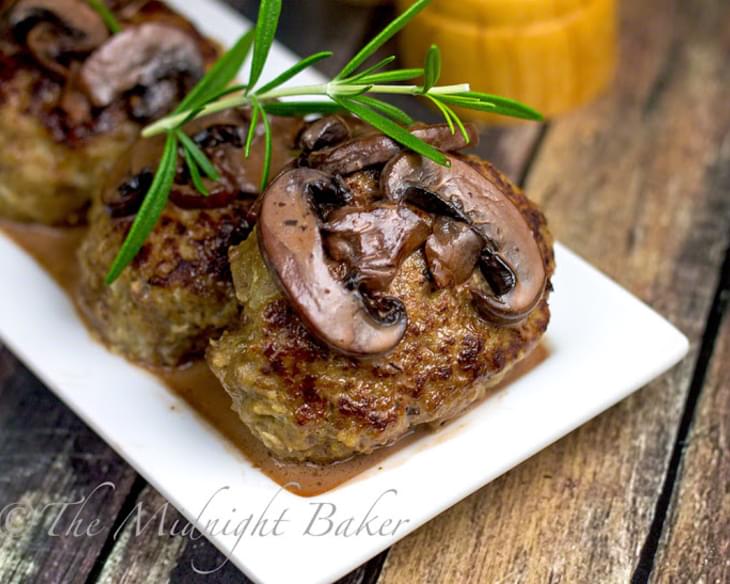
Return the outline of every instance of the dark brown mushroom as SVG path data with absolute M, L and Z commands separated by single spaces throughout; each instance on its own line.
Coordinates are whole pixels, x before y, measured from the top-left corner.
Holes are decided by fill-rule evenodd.
M 116 35 L 92 54 L 83 65 L 80 76 L 82 85 L 94 107 L 106 107 L 125 94 L 133 92 L 137 95 L 132 102 L 132 112 L 138 119 L 149 119 L 166 113 L 186 90 L 203 75 L 205 66 L 204 59 L 194 38 L 176 27 L 158 23 L 147 23 L 130 27 Z
M 344 119 L 336 115 L 330 115 L 316 120 L 309 125 L 302 133 L 299 140 L 300 147 L 306 151 L 313 151 L 345 141 L 351 137 L 351 131 Z
M 395 298 L 365 299 L 359 291 L 348 289 L 344 283 L 334 277 L 326 259 L 320 231 L 320 223 L 312 199 L 320 193 L 331 193 L 339 188 L 339 184 L 329 175 L 315 170 L 299 168 L 282 173 L 269 186 L 263 195 L 257 228 L 261 252 L 274 276 L 293 308 L 313 335 L 338 352 L 355 357 L 366 357 L 386 353 L 397 345 L 405 333 L 407 321 L 404 306 Z
M 154 173 L 164 149 L 164 138 L 156 137 L 152 139 L 139 140 L 114 167 L 101 193 L 101 199 L 111 216 L 116 218 L 129 216 L 136 213 L 152 183 Z
M 311 167 L 333 174 L 346 175 L 374 165 L 384 164 L 403 150 L 401 145 L 389 137 L 378 133 L 372 133 L 348 141 L 334 147 L 313 152 L 307 157 L 307 164 Z M 414 127 L 410 132 L 416 137 L 444 151 L 454 151 L 478 144 L 478 134 L 475 128 L 470 125 L 466 126 L 470 139 L 468 143 L 460 132 L 453 134 L 447 124 L 437 124 L 432 126 Z
M 445 217 L 440 216 L 435 219 L 433 226 L 433 233 L 426 242 L 424 251 L 430 273 L 437 288 L 443 288 L 460 285 L 470 277 L 476 267 L 485 244 L 481 236 L 468 224 Z
M 18 0 L 8 13 L 8 24 L 16 38 L 27 45 L 28 49 L 43 67 L 65 77 L 69 70 L 69 61 L 72 57 L 85 55 L 100 46 L 109 36 L 108 29 L 99 15 L 84 0 Z
M 450 215 L 467 223 L 484 239 L 486 256 L 492 264 L 483 266 L 492 294 L 475 294 L 476 305 L 483 317 L 499 323 L 514 323 L 524 319 L 535 307 L 542 297 L 546 282 L 545 266 L 535 236 L 523 215 L 512 202 L 505 190 L 510 185 L 496 176 L 487 177 L 459 158 L 449 155 L 450 167 L 441 166 L 430 160 L 414 154 L 403 154 L 383 169 L 382 188 L 387 198 L 395 202 L 406 201 L 431 207 L 440 207 L 439 213 Z
M 183 152 L 180 152 L 179 170 L 171 196 L 171 200 L 180 207 L 189 209 L 202 208 L 215 208 L 225 206 L 241 195 L 253 197 L 258 194 L 257 176 L 261 173 L 259 168 L 243 155 L 247 131 L 250 120 L 246 111 L 232 109 L 193 121 L 185 126 L 185 131 L 209 158 L 220 174 L 220 181 L 211 181 L 203 175 L 202 180 L 209 192 L 209 196 L 204 197 L 197 191 L 191 181 L 187 166 L 183 164 Z
M 385 290 L 395 277 L 402 262 L 425 242 L 431 232 L 430 218 L 419 211 L 404 205 L 383 204 L 370 209 L 347 207 L 340 208 L 331 213 L 323 227 L 325 234 L 325 247 L 331 257 L 337 261 L 344 262 L 356 275 L 357 281 L 370 290 Z

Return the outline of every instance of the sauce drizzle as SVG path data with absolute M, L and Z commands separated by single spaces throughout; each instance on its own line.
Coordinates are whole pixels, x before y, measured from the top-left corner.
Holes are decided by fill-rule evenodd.
M 208 367 L 203 359 L 181 368 L 170 370 L 148 370 L 226 438 L 233 447 L 272 480 L 298 496 L 311 497 L 331 490 L 379 464 L 395 452 L 411 444 L 429 431 L 425 429 L 416 430 L 394 445 L 380 449 L 371 454 L 324 466 L 305 463 L 282 462 L 271 456 L 261 442 L 253 436 L 231 408 L 231 401 L 221 384 Z M 29 224 L 21 224 L 0 220 L 0 230 L 33 258 L 47 272 L 78 306 L 75 300 L 79 271 L 76 253 L 86 231 L 86 227 L 60 228 Z M 548 352 L 543 343 L 526 359 L 517 365 L 488 395 L 510 383 L 536 366 L 547 357 Z

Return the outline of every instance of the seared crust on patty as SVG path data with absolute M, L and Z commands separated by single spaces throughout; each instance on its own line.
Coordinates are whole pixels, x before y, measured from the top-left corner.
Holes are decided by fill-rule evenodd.
M 413 253 L 403 264 L 386 293 L 403 301 L 409 320 L 404 338 L 390 354 L 365 360 L 353 360 L 322 345 L 309 332 L 280 291 L 262 257 L 255 233 L 229 253 L 237 296 L 245 311 L 240 325 L 212 343 L 207 355 L 209 364 L 233 399 L 233 406 L 241 418 L 277 457 L 323 463 L 369 452 L 398 440 L 413 427 L 441 422 L 456 415 L 485 394 L 513 366 L 533 350 L 545 332 L 550 317 L 546 294 L 526 320 L 512 326 L 498 326 L 481 318 L 473 306 L 471 289 L 486 285 L 477 270 L 464 285 L 434 291 L 422 250 Z M 506 193 L 527 221 L 539 245 L 548 278 L 554 271 L 552 239 L 541 211 L 488 163 L 469 156 L 467 160 L 484 175 L 499 178 Z M 349 177 L 348 185 L 371 184 L 370 180 Z
M 111 348 L 135 361 L 155 366 L 175 366 L 203 354 L 210 337 L 217 334 L 238 316 L 239 308 L 234 295 L 227 258 L 228 246 L 241 241 L 249 231 L 245 216 L 250 203 L 246 201 L 237 201 L 222 208 L 186 210 L 170 203 L 165 209 L 156 227 L 129 268 L 111 286 L 105 283 L 104 278 L 130 227 L 134 217 L 113 218 L 102 204 L 96 204 L 92 212 L 90 230 L 79 251 L 81 278 L 79 299 L 83 312 L 93 328 Z
M 203 355 L 209 339 L 237 320 L 239 309 L 235 296 L 228 258 L 228 247 L 240 243 L 250 232 L 248 215 L 256 193 L 250 191 L 257 188 L 263 137 L 254 140 L 250 159 L 244 159 L 244 142 L 249 122 L 246 112 L 231 111 L 195 121 L 185 127 L 191 138 L 209 157 L 221 175 L 219 182 L 205 180 L 209 196 L 203 197 L 193 186 L 188 168 L 180 156 L 172 190 L 157 224 L 132 262 L 110 286 L 105 278 L 128 233 L 153 179 L 153 172 L 163 152 L 164 138 L 139 140 L 118 162 L 95 201 L 90 217 L 90 228 L 78 253 L 81 270 L 79 299 L 90 325 L 107 345 L 134 361 L 153 366 L 178 366 Z M 279 130 L 273 147 L 272 166 L 276 171 L 293 157 L 293 142 L 301 121 L 273 117 L 271 125 Z
M 86 55 L 80 55 L 70 65 L 68 78 L 43 68 L 33 57 L 25 46 L 15 38 L 7 20 L 14 2 L 0 2 L 0 140 L 4 146 L 0 151 L 0 216 L 16 221 L 41 223 L 53 225 L 72 225 L 84 223 L 93 197 L 117 161 L 136 139 L 144 120 L 134 118 L 126 98 L 116 100 L 105 108 L 93 107 L 81 88 L 78 72 Z M 199 34 L 190 22 L 160 1 L 141 2 L 115 1 L 112 7 L 125 29 L 143 23 L 157 23 L 184 31 L 194 42 L 206 63 L 212 63 L 219 53 L 216 45 Z
M 20 70 L 11 79 L 0 83 L 0 140 L 5 146 L 0 149 L 0 216 L 18 221 L 37 222 L 54 225 L 84 223 L 91 198 L 119 158 L 136 138 L 140 127 L 118 112 L 108 111 L 105 115 L 107 130 L 90 135 L 74 145 L 62 142 L 53 135 L 53 130 L 36 111 L 59 98 L 60 90 L 58 85 L 44 81 L 38 71 Z M 45 121 L 49 124 L 55 123 L 54 119 L 46 116 Z

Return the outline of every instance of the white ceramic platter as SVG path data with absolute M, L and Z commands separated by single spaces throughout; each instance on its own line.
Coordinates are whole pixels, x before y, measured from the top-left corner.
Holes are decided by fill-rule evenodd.
M 110 353 L 91 339 L 64 293 L 29 256 L 4 237 L 0 237 L 0 334 L 7 344 L 47 385 L 190 520 L 252 580 L 268 584 L 311 584 L 332 582 L 482 486 L 614 404 L 676 364 L 688 351 L 687 339 L 661 317 L 562 246 L 556 248 L 558 269 L 551 304 L 553 316 L 545 342 L 550 355 L 531 371 L 441 431 L 427 435 L 395 453 L 378 465 L 330 492 L 308 500 L 282 490 L 227 444 L 219 434 L 153 377 Z M 229 45 L 250 25 L 236 13 L 210 0 L 167 0 L 207 33 Z M 296 56 L 276 45 L 270 60 L 270 72 L 291 66 Z M 317 75 L 304 74 L 298 81 L 317 82 Z M 271 532 L 283 512 L 275 534 Z

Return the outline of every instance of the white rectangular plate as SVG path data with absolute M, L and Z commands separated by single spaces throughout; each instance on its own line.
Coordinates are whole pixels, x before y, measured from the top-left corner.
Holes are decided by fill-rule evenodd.
M 668 322 L 561 245 L 556 247 L 558 269 L 551 304 L 553 316 L 545 342 L 550 356 L 525 375 L 437 433 L 426 435 L 337 489 L 309 500 L 282 490 L 240 455 L 215 431 L 153 377 L 113 355 L 91 339 L 65 295 L 34 261 L 5 237 L 0 237 L 0 272 L 5 283 L 0 289 L 0 333 L 7 344 L 47 385 L 190 520 L 251 579 L 268 584 L 296 582 L 303 584 L 328 583 L 343 575 L 482 486 L 635 391 L 679 361 L 688 352 L 688 340 Z M 168 0 L 209 34 L 230 45 L 249 24 L 231 10 L 207 0 Z M 296 57 L 277 45 L 272 53 L 270 72 L 291 65 Z M 330 533 L 319 535 L 331 524 L 320 519 L 305 533 L 316 511 L 328 516 L 336 506 Z M 364 518 L 379 517 L 368 526 L 386 533 L 372 535 L 365 529 L 353 535 Z M 351 518 L 349 536 L 334 533 L 336 527 Z M 239 534 L 221 533 L 225 521 L 239 525 Z M 286 510 L 276 535 L 270 533 L 275 519 Z M 259 518 L 269 519 L 264 529 L 251 530 Z M 299 81 L 318 82 L 316 74 L 304 74 Z M 405 520 L 392 535 L 398 520 Z

